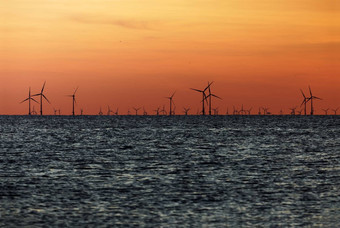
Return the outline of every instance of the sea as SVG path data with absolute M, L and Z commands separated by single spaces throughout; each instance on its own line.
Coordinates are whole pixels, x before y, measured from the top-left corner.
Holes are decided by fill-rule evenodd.
M 0 227 L 340 227 L 340 117 L 336 116 L 74 116 L 0 116 Z

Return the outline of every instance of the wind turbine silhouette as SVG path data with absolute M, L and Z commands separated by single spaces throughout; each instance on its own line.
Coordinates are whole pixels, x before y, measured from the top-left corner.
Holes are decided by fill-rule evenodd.
M 291 115 L 295 115 L 295 112 L 297 107 L 292 107 L 294 108 L 290 108 L 291 112 Z
M 310 115 L 314 115 L 313 100 L 313 99 L 317 99 L 321 100 L 321 98 L 314 96 L 313 96 L 310 86 L 309 87 L 310 97 L 308 98 L 311 102 L 311 111 Z
M 302 94 L 304 99 L 303 100 L 300 106 L 304 105 L 304 115 L 307 115 L 306 106 L 307 108 L 307 103 L 310 99 L 306 97 L 302 90 L 300 88 L 300 90 Z
M 138 108 L 133 107 L 134 111 L 135 109 L 136 117 L 138 114 L 139 109 L 140 111 L 140 107 Z
M 29 105 L 29 110 L 28 115 L 31 115 L 31 100 L 32 100 L 37 103 L 38 103 L 36 100 L 31 97 L 31 89 L 29 86 L 29 93 L 28 98 L 27 98 L 21 102 L 19 103 L 22 103 L 28 101 Z
M 334 115 L 337 115 L 337 110 L 338 112 L 339 107 L 335 109 L 332 109 L 332 110 L 334 113 Z
M 183 108 L 184 110 L 184 114 L 187 115 L 188 115 L 188 113 L 190 110 L 190 108 L 183 107 L 185 108 Z
M 113 113 L 116 115 L 118 115 L 119 109 L 118 107 L 116 110 L 117 111 Z
M 72 95 L 67 95 L 68 97 L 72 97 L 72 115 L 75 116 L 75 106 L 76 102 L 75 95 L 78 89 L 78 87 L 77 87 Z
M 33 114 L 31 115 L 37 115 L 37 111 L 36 113 L 35 108 L 33 105 L 33 109 L 31 113 Z
M 208 86 L 204 88 L 206 89 L 202 90 L 191 88 L 189 89 L 202 93 L 202 102 L 201 100 L 202 104 L 202 115 L 205 115 L 205 106 L 204 102 L 207 101 L 207 97 L 205 93 L 205 91 L 209 88 L 212 83 L 213 82 L 209 83 L 208 81 Z
M 212 102 L 211 98 L 214 97 L 222 100 L 222 98 L 220 98 L 220 97 L 216 95 L 211 93 L 211 85 L 213 82 L 210 83 L 210 85 L 208 81 L 208 87 L 209 95 L 206 97 L 209 98 L 209 115 L 213 114 L 211 113 L 212 107 Z
M 40 115 L 43 115 L 43 98 L 50 104 L 49 100 L 48 100 L 44 94 L 43 94 L 46 82 L 47 81 L 45 81 L 42 88 L 40 93 L 33 95 L 34 96 L 40 96 Z
M 157 116 L 159 115 L 160 106 L 159 108 L 158 106 L 156 110 L 153 111 L 155 111 Z
M 167 113 L 165 109 L 165 108 L 164 104 L 163 107 L 161 111 L 162 115 L 167 115 Z
M 143 115 L 148 115 L 146 110 L 145 109 L 144 105 L 143 107 Z
M 165 97 L 168 99 L 169 99 L 170 105 L 169 109 L 170 107 L 169 115 L 170 117 L 173 113 L 172 108 L 172 104 L 174 104 L 173 99 L 174 96 L 176 92 L 175 92 L 169 97 Z
M 325 115 L 328 115 L 328 112 L 329 108 L 325 109 L 321 109 L 325 112 Z
M 98 115 L 102 116 L 103 114 L 101 107 L 100 106 L 100 110 L 98 114 Z
M 112 113 L 114 112 L 110 109 L 110 106 L 108 106 L 107 116 L 108 114 L 108 116 Z

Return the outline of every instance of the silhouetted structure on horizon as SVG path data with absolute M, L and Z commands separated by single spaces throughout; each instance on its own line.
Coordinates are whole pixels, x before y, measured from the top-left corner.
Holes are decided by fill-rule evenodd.
M 78 89 L 78 87 L 77 87 L 72 95 L 67 95 L 68 97 L 72 97 L 72 115 L 75 116 L 75 106 L 76 102 L 75 95 Z
M 19 103 L 22 103 L 28 101 L 29 105 L 29 108 L 28 115 L 31 115 L 31 100 L 32 100 L 37 103 L 38 103 L 36 100 L 32 98 L 31 93 L 31 89 L 29 86 L 29 93 L 28 98 L 27 98 L 21 102 Z
M 34 96 L 40 96 L 40 115 L 43 115 L 43 97 L 50 105 L 50 102 L 44 94 L 43 94 L 46 82 L 47 81 L 45 81 L 42 88 L 40 93 L 33 95 Z

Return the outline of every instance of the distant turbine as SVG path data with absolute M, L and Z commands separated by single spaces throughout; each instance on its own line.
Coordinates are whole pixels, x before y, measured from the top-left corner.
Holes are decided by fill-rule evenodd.
M 33 109 L 31 113 L 33 115 L 37 115 L 37 111 L 36 113 L 35 108 L 33 105 Z
M 138 108 L 133 107 L 134 111 L 135 109 L 136 117 L 138 114 L 139 109 L 140 111 L 140 107 Z
M 213 82 L 209 83 L 208 81 L 208 86 L 204 88 L 206 89 L 202 90 L 191 88 L 189 89 L 202 93 L 202 102 L 201 100 L 202 104 L 202 115 L 205 115 L 205 106 L 204 102 L 206 101 L 207 103 L 207 97 L 205 93 L 205 92 L 210 86 Z
M 308 98 L 311 102 L 311 111 L 310 115 L 314 115 L 313 100 L 313 99 L 317 99 L 321 100 L 321 98 L 314 96 L 313 96 L 310 86 L 309 87 L 310 97 Z
M 112 113 L 114 112 L 110 109 L 110 106 L 108 106 L 107 116 L 108 114 L 108 116 Z
M 72 97 L 72 115 L 75 116 L 75 106 L 76 102 L 75 95 L 78 89 L 78 87 L 77 87 L 72 95 L 67 95 L 68 97 Z
M 144 105 L 143 107 L 143 115 L 148 115 L 147 110 L 146 112 Z
M 213 114 L 211 113 L 212 107 L 212 99 L 211 101 L 212 97 L 214 97 L 222 100 L 222 98 L 220 98 L 220 97 L 216 95 L 211 93 L 211 85 L 213 82 L 210 83 L 210 85 L 208 81 L 208 89 L 209 93 L 207 97 L 208 99 L 209 97 L 209 115 Z
M 156 110 L 154 110 L 157 116 L 159 115 L 160 106 L 159 108 L 158 106 Z
M 190 108 L 185 108 L 184 106 L 183 110 L 184 108 L 184 114 L 187 115 L 188 115 L 188 113 L 190 110 Z
M 29 105 L 29 110 L 28 115 L 31 115 L 31 100 L 32 100 L 37 103 L 38 103 L 36 100 L 31 97 L 31 90 L 29 86 L 29 93 L 28 98 L 27 98 L 21 102 L 19 103 L 22 103 L 28 101 Z
M 40 93 L 33 95 L 34 96 L 40 96 L 40 115 L 43 115 L 43 98 L 49 103 L 50 103 L 49 101 L 43 93 L 45 87 L 46 81 L 45 81 L 42 88 Z
M 303 100 L 300 106 L 304 105 L 304 115 L 307 115 L 306 106 L 307 108 L 307 103 L 310 99 L 306 97 L 302 90 L 300 88 L 300 90 L 302 94 L 304 99 Z
M 169 113 L 170 117 L 173 113 L 172 108 L 172 104 L 174 104 L 173 99 L 174 96 L 176 92 L 175 92 L 169 97 L 165 97 L 168 99 L 169 99 L 170 104 L 169 111 L 170 109 Z
M 321 109 L 325 112 L 325 115 L 328 115 L 328 112 L 329 108 L 325 109 Z
M 98 115 L 102 116 L 103 114 L 101 107 L 100 106 L 100 110 L 98 114 Z
M 334 115 L 337 115 L 337 110 L 338 112 L 339 107 L 335 109 L 332 109 L 332 110 L 334 113 Z
M 294 108 L 290 108 L 291 112 L 291 115 L 295 115 L 296 113 L 295 114 L 296 110 L 297 107 L 292 107 Z

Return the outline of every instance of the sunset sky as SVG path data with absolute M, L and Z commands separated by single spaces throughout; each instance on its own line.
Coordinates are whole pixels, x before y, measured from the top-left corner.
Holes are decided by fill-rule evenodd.
M 72 94 L 74 89 L 79 86 L 77 101 L 77 114 L 82 107 L 86 114 L 97 114 L 100 107 L 106 112 L 108 104 L 113 109 L 119 108 L 121 115 L 135 107 L 144 107 L 151 114 L 158 106 L 169 105 L 166 97 L 177 91 L 174 98 L 177 114 L 182 114 L 183 106 L 190 106 L 195 114 L 200 106 L 200 94 L 190 90 L 191 87 L 200 89 L 206 86 L 208 81 L 214 81 L 212 88 L 213 92 L 224 99 L 214 101 L 214 107 L 219 107 L 221 113 L 225 113 L 228 106 L 231 111 L 233 106 L 251 108 L 256 112 L 259 106 L 267 106 L 271 112 L 278 113 L 282 108 L 287 114 L 289 108 L 300 105 L 302 98 L 299 89 L 302 88 L 307 94 L 308 84 L 312 87 L 314 94 L 324 99 L 315 103 L 316 113 L 321 113 L 322 108 L 335 108 L 340 106 L 340 1 L 332 0 L 69 0 L 0 0 L 0 114 L 27 114 L 27 104 L 18 104 L 28 96 L 28 87 L 32 87 L 32 93 L 38 93 L 45 80 L 46 84 L 45 94 L 52 103 L 44 105 L 46 114 L 53 114 L 53 108 L 61 109 L 62 114 L 71 114 L 72 100 L 64 95 Z M 35 108 L 38 112 L 39 105 L 35 103 Z

